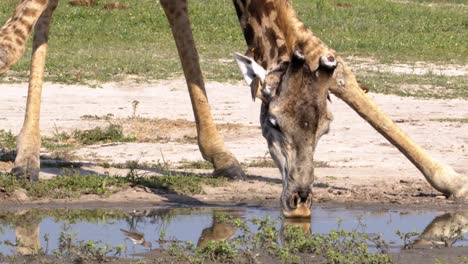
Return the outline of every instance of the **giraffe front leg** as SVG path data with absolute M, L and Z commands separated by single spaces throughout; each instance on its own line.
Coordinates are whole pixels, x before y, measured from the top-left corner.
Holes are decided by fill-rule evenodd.
M 27 101 L 25 117 L 22 129 L 17 138 L 17 155 L 15 161 L 15 166 L 11 172 L 22 178 L 28 178 L 32 181 L 36 181 L 39 179 L 40 161 L 39 156 L 41 143 L 39 122 L 41 97 L 48 43 L 48 35 L 51 16 L 57 5 L 58 0 L 49 1 L 47 9 L 43 11 L 36 24 L 33 43 L 33 48 Z
M 215 169 L 212 176 L 219 177 L 227 177 L 233 179 L 244 179 L 245 175 L 239 163 L 235 157 L 225 146 L 223 140 L 211 119 L 211 114 L 208 110 L 209 118 L 203 119 L 201 118 L 197 123 L 198 139 L 198 143 L 201 153 L 205 160 L 210 161 L 213 165 Z M 202 116 L 200 112 L 198 116 Z M 206 103 L 208 107 L 210 106 Z
M 243 179 L 245 176 L 239 163 L 230 151 L 225 147 L 222 139 L 213 122 L 199 62 L 198 54 L 195 46 L 188 16 L 186 0 L 175 1 L 171 0 L 160 0 L 161 3 L 171 26 L 181 62 L 190 95 L 195 118 L 197 124 L 198 140 L 199 145 L 202 156 L 213 164 L 215 169 L 214 176 L 223 176 L 234 179 Z

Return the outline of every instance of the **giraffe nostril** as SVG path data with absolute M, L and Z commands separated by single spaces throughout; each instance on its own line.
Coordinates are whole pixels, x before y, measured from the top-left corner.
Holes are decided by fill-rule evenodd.
M 299 193 L 296 193 L 291 197 L 290 202 L 290 208 L 292 209 L 296 209 L 300 203 L 301 199 L 299 195 L 297 194 Z
M 301 204 L 302 203 L 306 203 L 310 195 L 310 193 L 306 191 L 301 191 L 297 194 L 299 194 Z

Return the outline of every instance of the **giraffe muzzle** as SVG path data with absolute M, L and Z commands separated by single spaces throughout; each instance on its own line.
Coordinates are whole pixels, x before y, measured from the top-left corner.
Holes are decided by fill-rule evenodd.
M 290 208 L 283 208 L 283 215 L 287 218 L 305 218 L 310 217 L 311 213 L 310 206 L 311 208 L 312 200 L 312 193 L 310 192 L 304 192 L 300 191 L 294 193 L 291 196 L 288 201 L 288 207 Z

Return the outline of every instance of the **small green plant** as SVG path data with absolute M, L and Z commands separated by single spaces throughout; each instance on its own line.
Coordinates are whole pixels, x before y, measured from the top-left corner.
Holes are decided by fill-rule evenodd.
M 2 130 L 0 128 L 0 161 L 9 161 L 14 160 L 14 156 L 16 155 L 16 136 L 11 133 L 13 132 Z
M 176 167 L 179 169 L 213 169 L 213 165 L 209 162 L 204 160 L 193 161 L 184 160 L 180 161 L 178 166 Z
M 184 173 L 179 173 L 168 175 L 147 177 L 138 175 L 133 172 L 126 177 L 129 182 L 135 185 L 139 185 L 155 189 L 160 189 L 178 194 L 185 195 L 190 195 L 199 194 L 203 193 L 203 185 L 207 185 L 216 187 L 221 186 L 228 181 L 224 178 L 214 178 L 202 177 L 196 174 Z
M 108 121 L 114 118 L 114 114 L 109 113 L 107 114 L 102 116 L 94 115 L 84 115 L 80 117 L 80 119 L 85 120 L 101 120 Z
M 102 241 L 87 240 L 81 240 L 77 239 L 78 233 L 68 233 L 68 226 L 65 226 L 63 231 L 60 234 L 58 244 L 58 248 L 52 251 L 53 255 L 58 259 L 56 260 L 62 260 L 66 262 L 70 261 L 76 263 L 98 262 L 99 263 L 106 262 L 110 260 L 110 255 L 115 256 L 121 254 L 124 247 L 121 245 L 114 247 L 108 244 L 103 244 Z
M 239 251 L 235 245 L 226 241 L 210 241 L 206 247 L 197 249 L 196 254 L 200 257 L 207 260 L 215 262 L 230 263 L 236 263 L 236 259 L 240 258 Z
M 273 160 L 270 158 L 263 158 L 261 159 L 257 159 L 250 162 L 244 163 L 241 164 L 245 167 L 254 167 L 271 168 L 275 168 L 277 167 Z
M 396 233 L 403 241 L 403 248 L 406 249 L 412 249 L 415 239 L 417 239 L 421 234 L 418 232 L 403 232 L 399 230 L 397 230 Z
M 8 132 L 2 129 L 0 129 L 0 150 L 5 150 L 10 151 L 15 149 L 16 147 L 16 136 L 10 131 L 8 131 Z
M 455 122 L 464 123 L 468 123 L 468 117 L 464 118 L 444 118 L 430 119 L 430 121 L 443 122 Z
M 133 137 L 124 135 L 122 126 L 113 124 L 111 124 L 104 128 L 97 127 L 93 129 L 87 130 L 75 130 L 72 134 L 73 138 L 74 138 L 79 142 L 84 145 L 90 145 L 98 143 L 119 142 L 134 142 L 136 139 Z
M 136 113 L 137 111 L 138 106 L 140 103 L 139 101 L 135 100 L 132 103 L 132 111 L 133 109 L 132 118 L 134 119 L 138 117 Z

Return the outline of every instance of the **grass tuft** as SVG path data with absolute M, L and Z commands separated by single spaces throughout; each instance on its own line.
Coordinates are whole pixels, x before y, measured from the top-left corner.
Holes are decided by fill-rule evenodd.
M 0 161 L 9 161 L 14 160 L 14 156 L 16 155 L 16 136 L 12 134 L 11 130 L 7 132 L 4 130 L 0 129 Z
M 123 132 L 122 126 L 113 124 L 110 125 L 103 129 L 99 127 L 93 129 L 87 130 L 75 130 L 72 134 L 73 138 L 77 140 L 80 143 L 84 145 L 90 145 L 98 143 L 119 142 L 133 142 L 137 140 L 133 137 L 129 136 L 125 136 Z
M 4 190 L 8 193 L 12 193 L 16 189 L 24 189 L 27 193 L 29 197 L 38 198 L 51 198 L 55 199 L 72 198 L 77 198 L 82 195 L 89 194 L 103 195 L 112 193 L 116 191 L 117 187 L 121 187 L 126 184 L 125 179 L 121 178 L 96 175 L 95 174 L 85 175 L 80 175 L 75 173 L 67 176 L 58 176 L 54 178 L 33 183 L 27 180 L 20 180 L 15 176 L 11 174 L 4 174 L 0 175 L 0 189 Z

